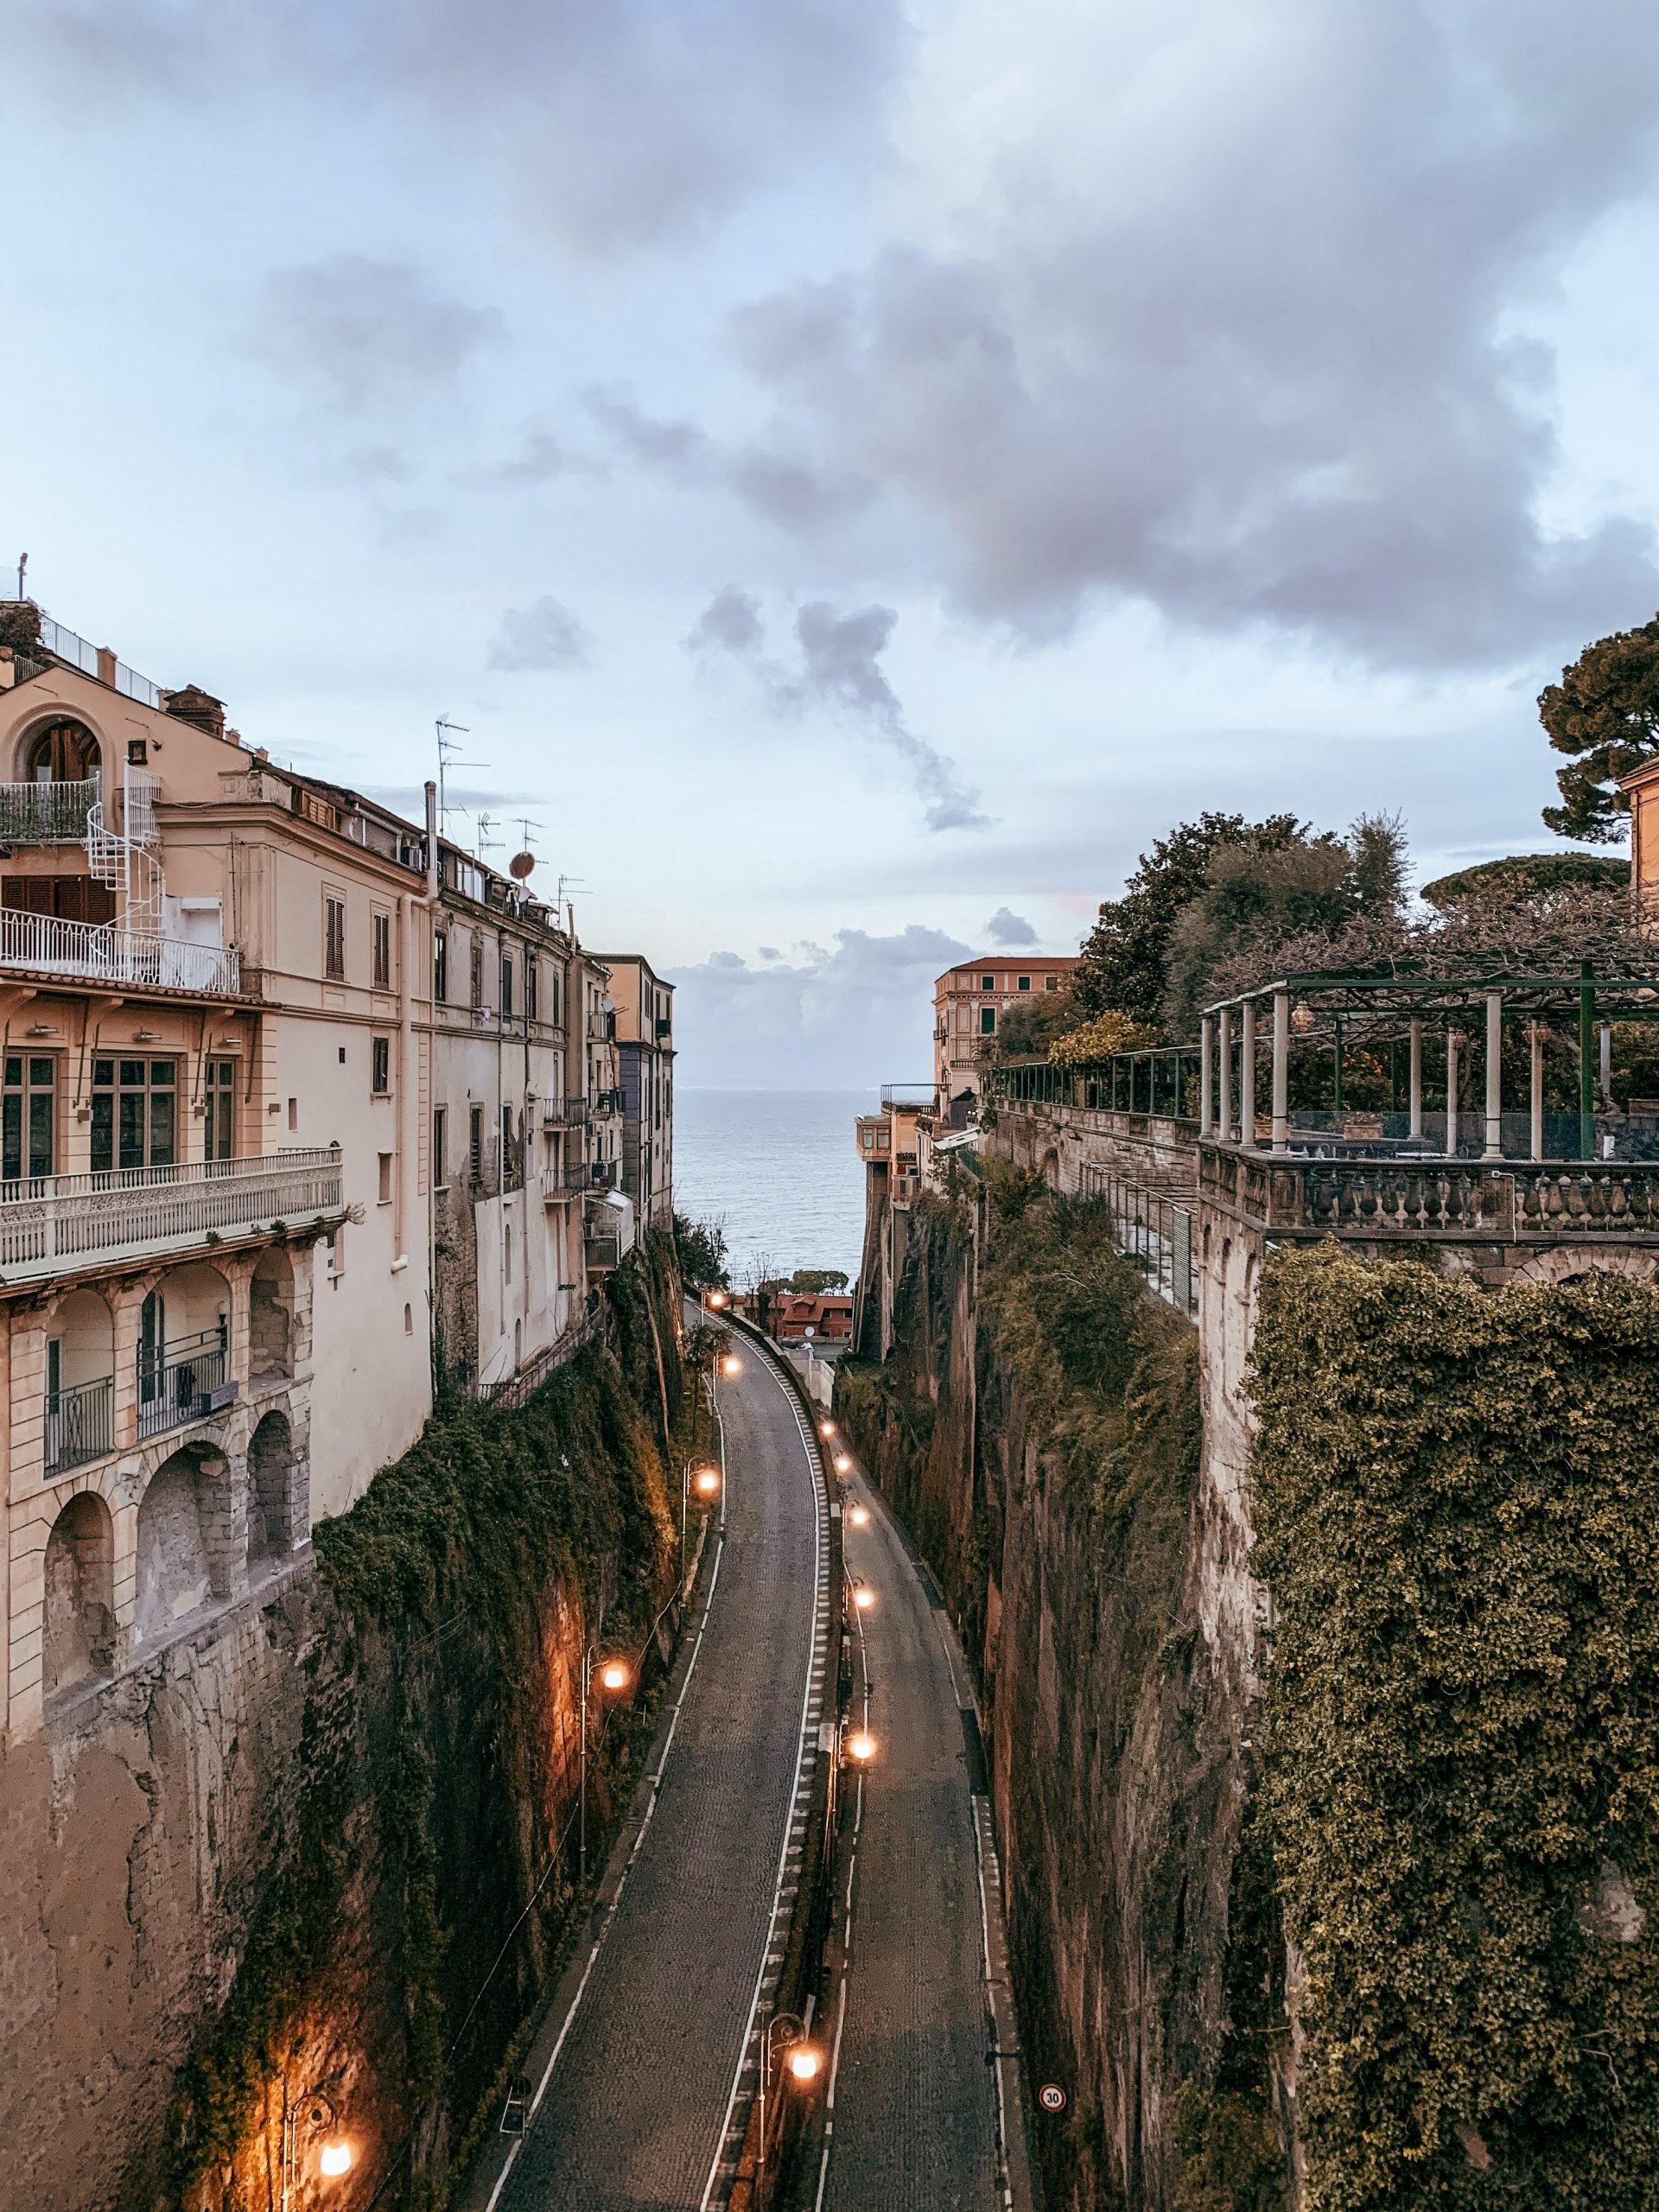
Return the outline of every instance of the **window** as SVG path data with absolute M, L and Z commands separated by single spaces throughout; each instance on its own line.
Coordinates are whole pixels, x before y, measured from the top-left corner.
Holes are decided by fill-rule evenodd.
M 372 1091 L 377 1095 L 387 1095 L 390 1089 L 390 1038 L 377 1035 L 372 1041 Z
M 233 1154 L 234 1093 L 237 1063 L 226 1059 L 209 1060 L 207 1066 L 204 1159 L 208 1161 L 230 1160 Z
M 383 1152 L 378 1154 L 378 1200 L 382 1205 L 391 1204 L 393 1194 L 393 1154 Z
M 434 938 L 434 998 L 438 1004 L 446 1003 L 448 999 L 448 939 L 447 931 L 438 930 Z
M 290 1096 L 287 1101 L 287 1125 L 289 1132 L 296 1132 L 299 1125 L 298 1097 Z
M 176 1064 L 171 1060 L 100 1059 L 93 1060 L 91 1166 L 94 1172 L 174 1164 L 176 1157 Z
M 1029 976 L 1020 976 L 1017 979 L 1017 989 L 1021 992 L 1029 992 L 1031 988 L 1032 980 Z
M 527 1022 L 536 1022 L 538 1019 L 538 964 L 534 956 L 527 955 L 525 959 L 524 976 L 524 1013 Z
M 447 1109 L 440 1108 L 434 1110 L 432 1119 L 432 1177 L 435 1189 L 447 1187 L 447 1154 L 446 1150 L 447 1131 Z
M 143 766 L 148 763 L 148 741 L 144 739 L 129 739 L 127 746 L 127 759 L 130 765 Z
M 512 1227 L 510 1221 L 504 1224 L 504 1274 L 506 1283 L 511 1284 L 512 1280 Z
M 475 1105 L 469 1109 L 469 1178 L 474 1185 L 481 1182 L 483 1171 L 483 1107 Z
M 504 1021 L 510 1020 L 513 1016 L 514 978 L 514 967 L 512 957 L 504 951 L 500 958 L 500 1013 Z
M 390 991 L 391 988 L 391 918 L 389 913 L 376 911 L 372 916 L 372 988 L 383 991 Z
M 343 980 L 346 973 L 345 937 L 346 933 L 346 908 L 344 899 L 325 896 L 325 915 L 324 971 L 327 977 Z
M 334 1230 L 327 1234 L 326 1240 L 329 1255 L 327 1272 L 330 1278 L 341 1277 L 345 1271 L 345 1224 L 341 1224 Z
M 994 976 L 990 974 L 984 974 L 982 977 L 982 988 L 985 991 L 993 991 L 995 987 L 995 980 Z
M 996 1013 L 994 1006 L 984 1006 L 980 1008 L 980 1034 L 988 1035 L 995 1033 L 996 1020 Z
M 1045 988 L 1050 992 L 1057 992 L 1059 987 L 1060 978 L 1054 975 L 1050 975 L 1045 978 Z
M 54 1171 L 54 1062 L 51 1056 L 8 1057 L 4 1064 L 3 1160 L 0 1164 L 0 1175 L 7 1181 L 50 1175 Z
M 475 1009 L 482 1006 L 483 1001 L 483 951 L 481 939 L 475 932 L 471 939 L 470 956 L 470 1006 Z
M 404 1325 L 405 1335 L 413 1335 L 412 1306 L 406 1301 L 404 1310 Z

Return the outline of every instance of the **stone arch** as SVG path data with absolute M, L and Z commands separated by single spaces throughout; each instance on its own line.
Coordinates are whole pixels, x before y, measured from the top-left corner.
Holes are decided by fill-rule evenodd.
M 116 1634 L 113 1590 L 113 1535 L 111 1512 L 102 1496 L 83 1491 L 69 1500 L 53 1523 L 46 1546 L 42 1663 L 44 1694 L 48 1697 L 79 1681 L 113 1672 Z
M 209 1396 L 228 1376 L 232 1306 L 230 1287 L 217 1269 L 202 1262 L 169 1271 L 145 1297 L 141 1309 L 137 1362 L 138 1427 L 141 1439 L 203 1417 Z
M 282 1558 L 291 1549 L 298 1534 L 295 1485 L 296 1454 L 291 1426 L 283 1413 L 273 1410 L 264 1414 L 254 1430 L 248 1448 L 249 1500 L 247 1549 L 250 1560 Z
M 1060 1169 L 1058 1148 L 1051 1146 L 1043 1154 L 1039 1170 L 1040 1179 L 1048 1189 L 1057 1192 L 1060 1189 Z
M 44 1464 L 48 1477 L 105 1454 L 113 1446 L 114 1317 L 107 1300 L 96 1291 L 81 1288 L 58 1301 L 47 1321 Z
M 84 721 L 74 716 L 59 714 L 37 725 L 25 734 L 18 762 L 22 780 L 60 782 L 84 781 L 100 772 L 101 748 L 97 735 Z
M 256 1382 L 263 1379 L 291 1377 L 294 1369 L 296 1325 L 294 1270 L 287 1250 L 275 1244 L 261 1253 L 250 1280 L 250 1380 Z
M 209 1553 L 209 1526 L 213 1506 L 211 1488 L 197 1454 L 187 1449 L 173 1454 L 156 1471 L 138 1503 L 135 1629 L 141 1640 L 164 1632 L 175 1620 L 207 1604 L 213 1592 Z
M 1635 1281 L 1653 1281 L 1659 1274 L 1659 1256 L 1649 1252 L 1599 1249 L 1589 1250 L 1567 1246 L 1557 1246 L 1532 1256 L 1516 1270 L 1513 1280 L 1541 1284 L 1558 1284 L 1595 1273 L 1618 1274 Z

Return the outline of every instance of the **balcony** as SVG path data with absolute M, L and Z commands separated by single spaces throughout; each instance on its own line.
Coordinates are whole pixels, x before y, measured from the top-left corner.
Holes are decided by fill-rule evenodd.
M 334 1146 L 282 1152 L 260 1159 L 50 1177 L 0 1185 L 0 1281 L 9 1284 L 47 1279 L 93 1264 L 162 1255 L 255 1233 L 279 1222 L 302 1223 L 342 1211 L 341 1154 Z
M 588 1120 L 588 1101 L 581 1097 L 564 1099 L 548 1096 L 543 1099 L 542 1117 L 543 1128 L 573 1129 L 586 1126 Z
M 240 990 L 239 957 L 235 950 L 175 939 L 135 935 L 111 924 L 95 925 L 0 907 L 0 969 L 22 969 L 105 982 L 141 985 L 219 995 L 236 995 Z
M 1559 1243 L 1580 1238 L 1659 1238 L 1659 1163 L 1480 1161 L 1413 1158 L 1299 1160 L 1206 1143 L 1199 1149 L 1202 1195 L 1280 1235 L 1414 1240 L 1449 1236 L 1478 1241 Z
M 59 843 L 85 845 L 91 810 L 99 799 L 100 780 L 95 776 L 83 780 L 49 781 L 46 780 L 0 784 L 0 844 Z
M 44 1465 L 48 1478 L 109 1452 L 113 1444 L 113 1379 L 107 1376 L 47 1393 L 45 1412 Z
M 588 1235 L 585 1241 L 585 1262 L 588 1272 L 610 1272 L 620 1265 L 621 1255 L 620 1231 L 602 1231 Z
M 167 1344 L 161 1359 L 140 1360 L 138 1373 L 138 1433 L 141 1440 L 208 1416 L 235 1400 L 237 1385 L 226 1380 L 226 1344 L 222 1332 L 215 1330 Z
M 588 1039 L 598 1041 L 613 1039 L 615 1033 L 615 1018 L 613 1013 L 590 1012 L 587 1018 L 586 1033 Z

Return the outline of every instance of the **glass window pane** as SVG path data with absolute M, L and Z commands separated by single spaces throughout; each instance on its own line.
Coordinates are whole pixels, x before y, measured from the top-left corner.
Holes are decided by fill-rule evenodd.
M 150 1165 L 170 1165 L 174 1161 L 175 1120 L 175 1096 L 169 1092 L 153 1092 L 150 1100 Z
M 142 1060 L 124 1059 L 120 1063 L 120 1081 L 123 1086 L 143 1086 L 145 1080 L 145 1063 Z
M 29 1172 L 31 1176 L 48 1176 L 53 1173 L 53 1096 L 48 1092 L 32 1094 L 29 1102 Z
M 32 1086 L 50 1088 L 54 1081 L 54 1063 L 50 1057 L 31 1058 L 29 1065 L 29 1080 Z
M 113 1098 L 109 1091 L 93 1096 L 91 1144 L 91 1164 L 93 1173 L 106 1172 L 113 1167 Z
M 22 1058 L 8 1057 L 5 1061 L 4 1080 L 6 1084 L 13 1086 L 20 1084 L 22 1081 Z
M 172 1086 L 175 1082 L 175 1063 L 157 1061 L 151 1064 L 150 1071 L 150 1081 L 154 1086 Z
M 93 1065 L 93 1081 L 95 1085 L 109 1087 L 114 1081 L 114 1061 L 108 1059 L 95 1059 Z
M 22 1099 L 15 1093 L 3 1097 L 2 1133 L 0 1136 L 0 1175 L 7 1181 L 16 1181 L 22 1174 L 21 1131 L 22 1128 Z
M 146 1163 L 144 1138 L 145 1096 L 142 1092 L 123 1093 L 119 1100 L 119 1135 L 118 1166 L 123 1169 L 143 1166 Z

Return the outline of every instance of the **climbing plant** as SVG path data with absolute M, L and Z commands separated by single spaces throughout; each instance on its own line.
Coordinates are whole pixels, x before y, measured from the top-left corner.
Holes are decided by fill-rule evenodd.
M 1418 2212 L 1421 2207 L 1553 2207 L 1553 2212 L 1636 2212 L 1659 2201 L 1659 1289 L 1610 1276 L 1490 1294 L 1413 1262 L 1370 1265 L 1327 1249 L 1277 1253 L 1264 1272 L 1253 1383 L 1262 1426 L 1254 1460 L 1255 1565 L 1277 1603 L 1261 1740 L 1266 1817 L 1287 1932 L 1300 1966 L 1299 2099 L 1309 2212 Z

